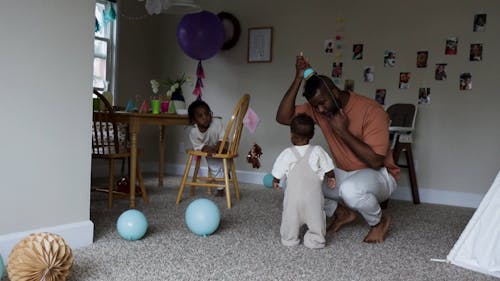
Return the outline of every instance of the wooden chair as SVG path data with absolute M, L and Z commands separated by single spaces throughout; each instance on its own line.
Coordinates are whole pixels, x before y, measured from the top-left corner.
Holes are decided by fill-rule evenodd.
M 111 209 L 114 195 L 118 197 L 126 198 L 130 196 L 130 193 L 119 192 L 115 190 L 115 180 L 114 176 L 115 166 L 115 160 L 125 160 L 129 161 L 131 155 L 130 150 L 125 143 L 121 143 L 120 139 L 127 139 L 124 137 L 120 137 L 120 128 L 123 124 L 118 123 L 115 121 L 113 108 L 106 98 L 96 90 L 92 92 L 99 98 L 100 102 L 104 104 L 105 111 L 93 111 L 92 136 L 92 158 L 108 160 L 109 166 L 108 187 L 107 189 L 97 188 L 94 190 L 108 193 L 108 205 Z M 139 165 L 137 163 L 137 175 L 142 196 L 145 203 L 147 203 L 148 199 Z M 135 188 L 136 184 L 134 183 L 130 183 L 130 188 Z
M 234 160 L 238 155 L 238 151 L 243 125 L 243 119 L 249 106 L 250 96 L 246 93 L 239 101 L 235 108 L 231 118 L 228 123 L 222 140 L 217 153 L 212 155 L 212 158 L 221 159 L 223 163 L 223 172 L 224 176 L 220 178 L 215 178 L 209 173 L 207 177 L 198 176 L 200 168 L 201 157 L 207 157 L 207 153 L 195 150 L 187 150 L 188 158 L 176 201 L 176 205 L 180 203 L 185 186 L 191 186 L 190 196 L 194 196 L 194 187 L 197 186 L 212 188 L 219 187 L 224 187 L 227 206 L 227 208 L 231 208 L 230 180 L 232 182 L 237 200 L 240 199 L 239 189 Z M 193 158 L 196 158 L 195 168 L 190 181 L 188 178 Z
M 417 106 L 414 104 L 407 104 L 399 103 L 391 105 L 387 108 L 387 112 L 391 121 L 389 129 L 392 140 L 392 144 L 391 147 L 393 151 L 393 158 L 396 165 L 403 168 L 408 168 L 413 201 L 414 204 L 419 204 L 420 201 L 413 157 L 412 148 L 413 139 L 411 134 L 415 128 L 415 123 L 417 112 Z M 399 159 L 402 152 L 404 152 L 406 159 L 406 164 L 399 164 Z

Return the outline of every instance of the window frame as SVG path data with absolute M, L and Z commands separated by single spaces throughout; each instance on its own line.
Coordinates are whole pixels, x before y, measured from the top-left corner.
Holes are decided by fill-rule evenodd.
M 116 85 L 116 64 L 115 60 L 116 56 L 116 47 L 117 43 L 116 36 L 116 32 L 118 24 L 117 18 L 107 24 L 111 25 L 109 29 L 109 38 L 97 35 L 94 31 L 93 54 L 93 61 L 95 58 L 99 58 L 103 59 L 105 57 L 95 54 L 95 41 L 101 41 L 106 42 L 106 73 L 106 81 L 108 82 L 106 90 L 111 92 L 114 96 Z M 115 10 L 118 16 L 118 8 L 116 4 L 112 2 L 104 0 L 96 0 L 96 5 L 104 5 L 111 4 Z M 96 87 L 92 85 L 94 89 L 100 91 L 104 91 L 106 88 Z M 93 78 L 94 76 L 94 66 L 93 68 Z M 101 25 L 102 21 L 99 22 Z

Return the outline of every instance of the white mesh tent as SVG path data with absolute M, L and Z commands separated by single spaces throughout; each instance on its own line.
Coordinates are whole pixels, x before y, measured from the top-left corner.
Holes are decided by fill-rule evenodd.
M 448 261 L 458 266 L 497 277 L 500 277 L 500 171 L 489 190 L 484 197 L 475 213 L 467 225 L 447 257 Z

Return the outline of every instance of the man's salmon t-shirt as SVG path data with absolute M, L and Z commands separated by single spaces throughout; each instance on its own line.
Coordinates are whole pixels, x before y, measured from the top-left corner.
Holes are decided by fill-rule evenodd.
M 385 155 L 384 165 L 392 176 L 397 180 L 399 179 L 400 169 L 395 164 L 393 159 L 389 141 L 389 119 L 388 115 L 380 105 L 375 101 L 350 91 L 350 96 L 348 101 L 343 110 L 348 119 L 348 130 L 357 138 L 371 147 L 376 154 Z M 305 113 L 311 117 L 319 125 L 328 144 L 334 159 L 337 167 L 346 171 L 353 171 L 368 168 L 367 164 L 360 160 L 342 140 L 341 138 L 334 134 L 326 118 L 319 113 L 307 102 L 301 105 L 296 105 L 295 114 Z

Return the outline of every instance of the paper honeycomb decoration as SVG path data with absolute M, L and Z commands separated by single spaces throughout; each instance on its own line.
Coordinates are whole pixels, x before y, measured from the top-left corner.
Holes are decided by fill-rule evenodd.
M 47 233 L 33 233 L 16 244 L 10 254 L 7 267 L 8 275 L 11 281 L 64 281 L 68 276 L 73 263 L 73 258 L 72 251 L 63 238 L 57 234 Z

